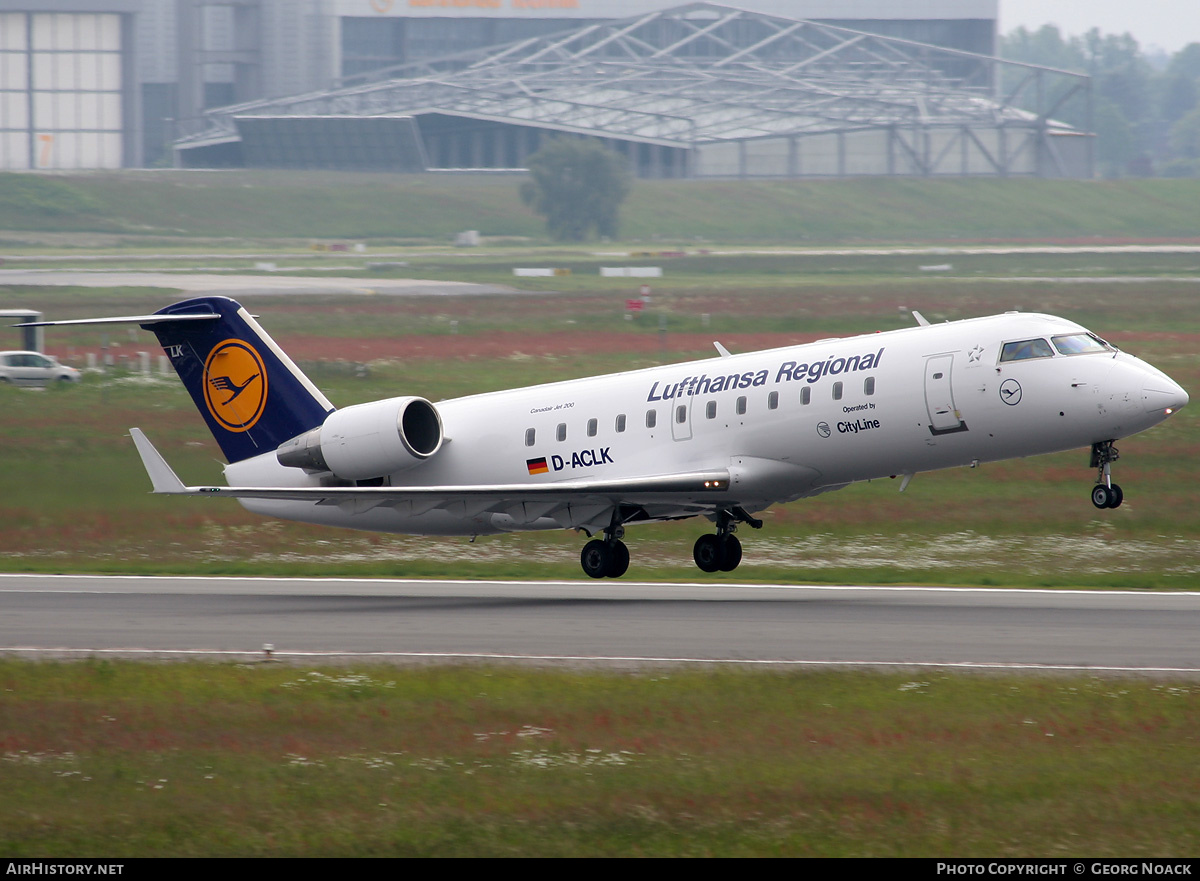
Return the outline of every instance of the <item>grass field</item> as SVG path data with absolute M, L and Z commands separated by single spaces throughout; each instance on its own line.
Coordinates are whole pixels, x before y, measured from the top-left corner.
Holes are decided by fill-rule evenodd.
M 519 176 L 437 175 L 248 171 L 133 171 L 44 175 L 0 174 L 0 232 L 0 245 L 51 240 L 26 233 L 72 233 L 56 240 L 71 250 L 89 242 L 191 249 L 196 238 L 246 245 L 309 237 L 364 239 L 378 242 L 449 243 L 457 231 L 475 229 L 504 243 L 545 239 L 543 223 L 518 198 Z M 1198 238 L 1195 204 L 1200 200 L 1200 180 L 1061 181 L 1057 180 L 892 180 L 876 178 L 844 181 L 638 181 L 622 210 L 622 236 L 630 241 L 696 244 L 702 242 L 804 243 L 862 241 L 911 242 L 1011 239 L 1021 240 Z
M 663 671 L 629 674 L 488 668 L 291 668 L 277 665 L 0 663 L 0 854 L 7 856 L 591 856 L 1192 857 L 1200 846 L 1200 773 L 1195 758 L 1200 705 L 1196 683 L 1066 677 L 1053 679 L 889 674 Z

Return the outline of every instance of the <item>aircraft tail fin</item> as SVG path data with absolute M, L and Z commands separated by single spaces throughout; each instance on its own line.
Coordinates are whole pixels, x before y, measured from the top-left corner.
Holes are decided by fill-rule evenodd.
M 196 298 L 173 304 L 137 322 L 156 336 L 230 463 L 274 451 L 280 444 L 322 424 L 334 407 L 240 304 L 230 298 L 213 296 Z

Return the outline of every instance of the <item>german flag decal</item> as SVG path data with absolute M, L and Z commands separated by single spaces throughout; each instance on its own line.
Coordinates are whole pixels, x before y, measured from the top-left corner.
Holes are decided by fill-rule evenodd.
M 527 459 L 528 474 L 532 475 L 548 473 L 549 469 L 545 457 L 533 459 Z

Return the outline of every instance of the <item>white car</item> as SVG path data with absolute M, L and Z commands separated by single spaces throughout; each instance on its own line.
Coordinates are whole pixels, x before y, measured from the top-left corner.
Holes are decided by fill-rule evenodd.
M 8 383 L 21 386 L 43 386 L 57 382 L 73 382 L 80 380 L 80 372 L 74 368 L 60 364 L 55 358 L 38 352 L 30 351 L 2 351 L 0 355 L 0 383 Z

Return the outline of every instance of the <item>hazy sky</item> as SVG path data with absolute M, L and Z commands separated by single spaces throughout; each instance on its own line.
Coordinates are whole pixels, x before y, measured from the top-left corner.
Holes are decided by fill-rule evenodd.
M 1200 0 L 999 0 L 1000 19 L 999 30 L 1003 34 L 1021 26 L 1034 30 L 1046 23 L 1056 24 L 1064 35 L 1083 35 L 1094 26 L 1103 33 L 1121 34 L 1129 31 L 1144 49 L 1157 46 L 1171 53 L 1192 42 L 1200 42 Z

